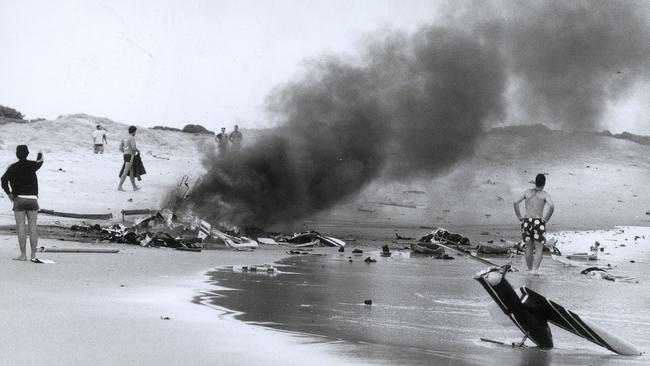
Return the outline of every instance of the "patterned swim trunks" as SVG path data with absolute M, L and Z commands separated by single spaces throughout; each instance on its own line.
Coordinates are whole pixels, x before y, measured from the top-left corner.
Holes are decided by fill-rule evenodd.
M 524 218 L 521 225 L 522 233 L 522 237 L 524 241 L 535 241 L 543 243 L 547 242 L 546 241 L 545 236 L 545 223 L 541 219 L 537 218 Z

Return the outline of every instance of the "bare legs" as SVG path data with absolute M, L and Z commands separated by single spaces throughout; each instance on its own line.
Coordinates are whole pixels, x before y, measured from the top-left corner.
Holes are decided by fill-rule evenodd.
M 535 251 L 533 264 L 534 270 L 538 270 L 541 263 L 542 258 L 543 254 L 544 245 L 542 242 L 534 241 L 535 247 Z
M 38 211 L 14 211 L 18 239 L 21 255 L 14 260 L 26 260 L 26 238 L 27 234 L 26 219 L 28 221 L 31 251 L 31 259 L 36 258 L 36 253 L 38 242 L 37 219 Z
M 527 266 L 529 271 L 533 269 L 533 247 L 534 247 L 533 243 L 529 240 L 528 240 L 524 243 L 526 244 L 525 249 L 526 247 L 525 253 L 525 257 Z
M 133 162 L 126 162 L 124 168 L 124 170 L 120 178 L 120 181 L 117 189 L 120 191 L 124 191 L 123 187 L 123 183 L 125 182 L 127 176 L 129 176 L 134 191 L 141 189 L 136 185 L 135 180 L 135 176 L 133 170 L 131 169 L 132 163 Z
M 541 263 L 542 258 L 543 254 L 543 248 L 544 246 L 542 242 L 534 241 L 526 241 L 526 254 L 525 252 L 526 263 L 529 271 L 534 269 L 534 271 L 538 270 Z M 534 254 L 532 253 L 534 248 Z

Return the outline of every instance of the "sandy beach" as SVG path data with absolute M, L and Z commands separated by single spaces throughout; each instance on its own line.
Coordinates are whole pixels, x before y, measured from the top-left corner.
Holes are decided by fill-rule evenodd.
M 57 236 L 44 228 L 39 246 L 65 248 L 95 246 L 120 249 L 118 254 L 39 253 L 40 257 L 56 263 L 39 265 L 10 260 L 18 253 L 16 238 L 9 228 L 0 237 L 0 258 L 6 263 L 1 268 L 3 297 L 0 304 L 5 332 L 0 340 L 6 349 L 13 349 L 3 359 L 2 364 L 32 364 L 169 365 L 186 364 L 211 365 L 279 364 L 314 365 L 406 362 L 408 356 L 397 360 L 380 351 L 375 358 L 359 354 L 358 344 L 325 337 L 314 331 L 278 327 L 274 330 L 236 320 L 241 303 L 233 303 L 228 311 L 209 299 L 219 292 L 210 273 L 223 266 L 275 263 L 286 257 L 286 247 L 262 247 L 254 252 L 220 250 L 191 253 L 83 240 Z M 118 192 L 116 188 L 121 156 L 116 147 L 127 125 L 84 115 L 74 115 L 30 124 L 7 124 L 1 147 L 3 164 L 12 163 L 15 145 L 25 140 L 32 150 L 44 149 L 45 163 L 39 173 L 41 208 L 73 213 L 112 214 L 113 220 L 97 221 L 39 215 L 39 224 L 67 227 L 79 223 L 107 225 L 121 221 L 121 210 L 164 207 L 165 198 L 185 176 L 192 186 L 203 172 L 202 151 L 215 147 L 210 136 L 142 129 L 137 136 L 146 169 L 141 191 Z M 373 183 L 357 198 L 310 217 L 267 228 L 274 231 L 289 232 L 313 229 L 348 240 L 348 246 L 375 253 L 381 244 L 391 244 L 396 234 L 418 238 L 439 226 L 462 233 L 474 241 L 507 239 L 518 240 L 519 230 L 513 219 L 511 200 L 517 190 L 526 188 L 528 175 L 511 166 L 509 160 L 516 151 L 507 151 L 487 164 L 484 157 L 503 143 L 506 137 L 494 135 L 479 147 L 479 155 L 447 174 L 402 185 L 391 182 Z M 639 174 L 647 164 L 642 158 L 649 148 L 628 142 L 594 137 L 614 150 L 632 147 L 638 159 L 628 159 L 629 167 L 621 173 L 618 162 L 596 155 L 588 167 L 579 165 L 585 150 L 566 160 L 548 173 L 559 209 L 551 230 L 577 251 L 584 250 L 599 234 L 576 234 L 576 229 L 609 229 L 621 224 L 644 224 L 647 220 L 643 210 L 646 196 Z M 74 139 L 80 128 L 90 131 L 96 123 L 103 123 L 109 130 L 109 145 L 104 155 L 93 155 L 88 142 Z M 604 174 L 617 176 L 603 187 L 610 195 L 598 205 L 598 215 L 590 215 L 595 203 L 586 204 L 593 191 L 581 189 L 596 173 L 593 160 Z M 434 360 L 446 360 L 454 364 L 473 364 L 485 362 L 473 349 L 471 357 L 452 354 L 452 361 L 438 354 L 415 359 L 425 364 Z M 4 195 L 0 201 L 0 224 L 8 228 L 14 224 L 9 202 Z M 449 264 L 470 282 L 468 289 L 477 290 L 469 277 L 476 269 L 465 270 L 466 264 Z M 549 144 L 563 145 L 570 135 L 557 139 L 547 136 Z M 459 197 L 455 190 L 459 183 L 466 187 L 467 197 Z M 470 213 L 465 203 L 472 200 L 478 203 L 478 210 Z M 640 254 L 628 247 L 626 261 Z M 640 263 L 629 272 L 640 277 Z M 555 270 L 549 257 L 542 267 Z M 581 363 L 584 359 L 565 357 L 565 361 Z M 265 298 L 254 298 L 250 301 L 265 303 Z M 322 253 L 333 256 L 334 249 Z M 60 148 L 59 141 L 68 141 Z
M 221 265 L 270 263 L 281 258 L 284 252 L 275 250 L 259 250 L 254 253 L 244 253 L 222 250 L 199 253 L 185 253 L 172 250 L 120 245 L 101 245 L 105 247 L 121 249 L 119 254 L 41 253 L 40 257 L 55 261 L 55 264 L 35 264 L 10 260 L 17 252 L 14 236 L 2 235 L 0 239 L 0 258 L 4 263 L 0 268 L 2 298 L 0 302 L 3 330 L 0 340 L 6 352 L 0 363 L 4 365 L 175 365 L 184 364 L 207 365 L 283 364 L 288 365 L 308 365 L 339 364 L 343 361 L 327 351 L 328 344 L 316 344 L 308 337 L 275 332 L 218 316 L 222 313 L 216 308 L 194 303 L 192 299 L 201 293 L 216 288 L 206 282 L 205 272 Z M 87 244 L 44 239 L 39 243 L 47 247 L 88 248 Z

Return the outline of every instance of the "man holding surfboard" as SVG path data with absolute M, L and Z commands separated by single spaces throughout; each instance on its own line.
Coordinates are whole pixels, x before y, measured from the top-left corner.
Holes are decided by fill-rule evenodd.
M 526 245 L 526 261 L 529 271 L 533 270 L 537 271 L 540 265 L 542 258 L 543 248 L 545 241 L 546 224 L 552 215 L 554 210 L 554 204 L 549 194 L 544 190 L 546 178 L 542 173 L 536 175 L 535 184 L 535 188 L 526 190 L 514 203 L 514 210 L 517 217 L 521 223 L 522 237 Z M 522 217 L 518 204 L 525 200 L 526 215 Z M 548 209 L 544 217 L 544 207 L 548 204 Z M 533 255 L 533 248 L 535 252 Z

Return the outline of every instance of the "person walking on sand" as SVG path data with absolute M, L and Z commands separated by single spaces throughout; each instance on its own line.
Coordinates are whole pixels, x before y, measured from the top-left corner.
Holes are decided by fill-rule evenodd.
M 526 190 L 514 203 L 514 210 L 517 217 L 521 223 L 522 237 L 526 246 L 526 252 L 525 254 L 527 266 L 529 271 L 537 271 L 541 263 L 545 238 L 546 226 L 554 211 L 554 204 L 550 195 L 544 190 L 546 179 L 545 175 L 540 173 L 535 177 L 535 188 Z M 526 214 L 523 218 L 520 212 L 519 205 L 523 200 L 525 203 Z M 543 215 L 545 205 L 549 205 L 545 216 Z M 534 256 L 533 249 L 535 250 Z
M 238 125 L 234 125 L 234 131 L 230 134 L 229 139 L 230 143 L 232 144 L 232 148 L 233 152 L 238 152 L 241 150 L 241 146 L 243 138 L 242 134 L 239 130 Z
M 106 131 L 107 130 L 100 125 L 96 125 L 96 129 L 93 133 L 94 153 L 97 154 L 103 154 L 104 150 L 104 144 L 107 144 Z
M 28 223 L 31 249 L 30 260 L 35 263 L 39 262 L 36 256 L 36 252 L 38 244 L 37 217 L 39 208 L 38 201 L 38 181 L 36 172 L 43 164 L 42 152 L 39 151 L 36 161 L 26 160 L 29 153 L 27 145 L 19 145 L 16 149 L 17 162 L 9 166 L 5 173 L 1 178 L 1 185 L 8 197 L 13 203 L 13 208 L 20 251 L 20 256 L 13 259 L 24 261 L 27 259 L 26 252 L 26 218 Z
M 135 157 L 135 155 L 140 153 L 136 145 L 135 136 L 137 128 L 134 126 L 130 126 L 128 130 L 129 136 L 126 140 L 122 140 L 120 147 L 120 149 L 123 153 L 123 159 L 122 172 L 120 176 L 120 180 L 119 184 L 117 188 L 118 191 L 125 191 L 123 188 L 123 184 L 127 176 L 129 176 L 134 192 L 140 189 L 135 182 L 135 172 L 132 168 Z
M 228 147 L 229 138 L 227 133 L 225 127 L 221 127 L 221 133 L 217 134 L 216 137 L 217 145 L 219 153 L 219 154 L 222 158 L 227 153 Z

